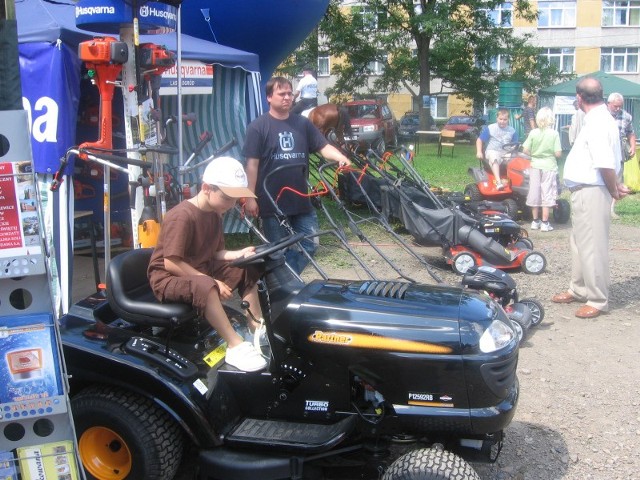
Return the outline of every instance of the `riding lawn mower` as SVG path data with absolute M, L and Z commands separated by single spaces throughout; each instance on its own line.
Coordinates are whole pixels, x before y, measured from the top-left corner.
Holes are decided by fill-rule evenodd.
M 145 272 L 152 249 L 136 249 L 117 255 L 109 264 L 106 290 L 77 303 L 61 320 L 61 335 L 70 384 L 72 410 L 79 442 L 79 456 L 89 479 L 173 479 L 187 450 L 196 452 L 196 474 L 199 479 L 225 479 L 336 478 L 348 471 L 360 478 L 406 479 L 479 478 L 473 468 L 461 457 L 472 454 L 474 460 L 494 461 L 499 453 L 506 428 L 513 418 L 520 391 L 516 375 L 519 343 L 517 330 L 497 301 L 470 288 L 377 280 L 315 280 L 305 284 L 286 267 L 282 250 L 302 239 L 296 234 L 276 243 L 257 247 L 255 255 L 232 262 L 235 266 L 257 268 L 263 273 L 260 294 L 269 345 L 264 352 L 269 366 L 261 372 L 243 373 L 224 363 L 225 343 L 188 304 L 158 304 L 151 292 Z M 251 312 L 227 306 L 227 314 L 240 332 Z
M 469 173 L 476 183 L 468 184 L 465 188 L 464 194 L 472 201 L 492 200 L 504 203 L 506 213 L 514 220 L 529 218 L 530 207 L 526 206 L 526 200 L 529 189 L 529 170 L 531 166 L 531 157 L 520 151 L 520 143 L 503 144 L 503 149 L 505 153 L 505 160 L 500 166 L 501 172 L 507 180 L 506 184 L 502 184 L 500 189 L 494 175 L 489 167 L 481 160 L 479 167 L 469 167 Z M 559 224 L 567 223 L 570 217 L 570 204 L 566 199 L 558 198 L 555 206 L 552 210 L 555 222 Z

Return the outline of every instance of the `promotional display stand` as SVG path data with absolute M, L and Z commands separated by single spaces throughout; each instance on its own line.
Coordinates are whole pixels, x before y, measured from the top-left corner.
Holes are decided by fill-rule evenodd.
M 76 456 L 75 437 L 68 398 L 68 388 L 61 350 L 60 339 L 50 293 L 50 282 L 43 239 L 39 196 L 33 171 L 27 115 L 27 111 L 1 111 L 0 116 L 0 143 L 2 147 L 0 164 L 0 479 L 13 479 L 72 480 L 80 477 Z

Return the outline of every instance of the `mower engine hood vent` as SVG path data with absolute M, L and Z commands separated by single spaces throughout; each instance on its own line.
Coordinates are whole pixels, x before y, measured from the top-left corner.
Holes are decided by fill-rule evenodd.
M 389 298 L 404 299 L 405 294 L 410 286 L 410 283 L 404 282 L 378 281 L 366 281 L 360 286 L 358 293 L 360 294 L 379 297 Z

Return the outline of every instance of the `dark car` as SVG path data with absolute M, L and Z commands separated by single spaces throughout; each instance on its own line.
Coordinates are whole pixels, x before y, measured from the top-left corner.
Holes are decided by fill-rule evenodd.
M 400 142 L 411 141 L 415 141 L 416 137 L 416 131 L 419 130 L 420 124 L 420 119 L 418 113 L 410 113 L 408 112 L 400 119 L 398 131 L 398 139 Z
M 453 116 L 449 118 L 443 127 L 443 130 L 450 130 L 456 132 L 456 137 L 468 140 L 471 142 L 475 142 L 480 132 L 483 121 L 477 117 L 471 116 Z
M 367 100 L 356 100 L 348 102 L 344 104 L 349 114 L 353 135 L 363 149 L 372 148 L 382 155 L 386 149 L 387 145 L 397 145 L 396 120 L 389 106 L 385 101 L 374 99 Z
M 412 141 L 417 142 L 416 132 L 420 129 L 420 117 L 418 112 L 408 112 L 400 118 L 398 130 L 398 140 L 401 142 L 410 142 Z M 427 130 L 436 131 L 437 127 L 430 116 L 431 124 Z

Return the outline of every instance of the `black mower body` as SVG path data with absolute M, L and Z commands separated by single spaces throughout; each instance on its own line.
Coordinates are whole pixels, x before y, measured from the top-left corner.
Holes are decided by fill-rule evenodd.
M 221 360 L 211 368 L 202 359 L 223 341 L 203 323 L 175 333 L 168 339 L 153 335 L 152 330 L 128 324 L 113 314 L 106 299 L 98 295 L 77 304 L 61 321 L 61 334 L 72 394 L 95 384 L 131 391 L 152 400 L 173 418 L 200 452 L 200 471 L 217 472 L 213 478 L 253 478 L 258 470 L 262 479 L 288 477 L 307 456 L 331 456 L 333 451 L 356 443 L 387 436 L 410 435 L 444 443 L 465 440 L 496 443 L 514 415 L 519 393 L 517 377 L 518 341 L 516 336 L 505 346 L 491 353 L 482 353 L 478 340 L 493 321 L 511 325 L 502 307 L 486 296 L 464 288 L 420 285 L 403 282 L 322 280 L 312 282 L 296 290 L 272 321 L 270 366 L 263 372 L 245 373 L 228 366 Z M 238 311 L 228 310 L 230 317 L 243 315 Z

